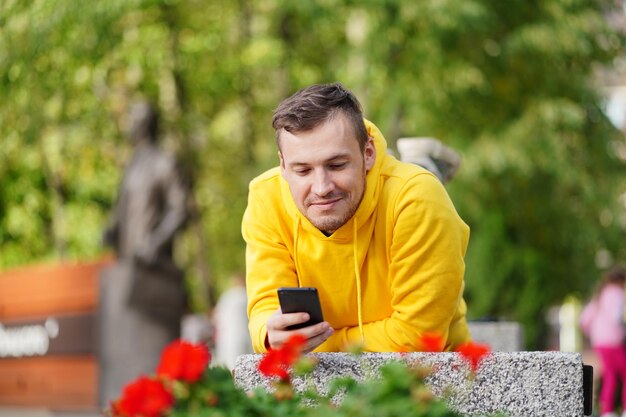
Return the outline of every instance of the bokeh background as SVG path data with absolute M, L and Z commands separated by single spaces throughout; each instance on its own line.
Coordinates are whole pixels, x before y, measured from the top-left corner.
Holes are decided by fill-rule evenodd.
M 162 114 L 162 146 L 177 155 L 193 188 L 194 218 L 178 242 L 176 257 L 186 271 L 194 310 L 207 311 L 233 275 L 244 271 L 244 244 L 239 231 L 250 179 L 278 162 L 270 117 L 279 100 L 312 83 L 340 81 L 360 97 L 367 117 L 379 126 L 393 149 L 398 138 L 408 136 L 434 136 L 463 155 L 462 168 L 447 188 L 461 216 L 472 228 L 467 258 L 466 293 L 471 319 L 500 318 L 522 322 L 528 349 L 545 348 L 548 342 L 547 310 L 570 297 L 587 298 L 603 269 L 626 259 L 626 143 L 624 133 L 624 109 L 618 97 L 626 88 L 626 42 L 624 2 L 613 0 L 327 0 L 305 1 L 275 0 L 119 0 L 97 1 L 51 0 L 1 0 L 0 5 L 0 271 L 41 262 L 88 261 L 106 256 L 100 238 L 132 149 L 126 135 L 126 111 L 138 98 L 154 101 Z

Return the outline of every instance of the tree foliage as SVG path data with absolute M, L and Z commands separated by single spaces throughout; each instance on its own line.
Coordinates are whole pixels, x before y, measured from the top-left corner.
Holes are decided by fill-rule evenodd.
M 191 0 L 28 1 L 7 0 L 0 4 L 0 228 L 0 269 L 42 260 L 91 258 L 101 255 L 100 236 L 131 150 L 125 139 L 126 110 L 139 96 L 156 102 L 162 114 L 164 145 L 179 156 L 194 187 L 196 219 L 181 239 L 177 255 L 198 287 L 209 280 L 220 283 L 244 266 L 239 224 L 246 202 L 248 180 L 277 161 L 270 121 L 272 110 L 281 99 L 307 84 L 340 80 L 361 98 L 367 117 L 379 125 L 393 147 L 400 136 L 435 136 L 462 152 L 464 165 L 449 189 L 462 217 L 472 228 L 466 275 L 470 317 L 497 316 L 524 321 L 531 347 L 540 344 L 542 313 L 569 293 L 587 291 L 599 272 L 593 260 L 601 250 L 620 260 L 625 255 L 619 241 L 623 232 L 622 173 L 623 139 L 605 118 L 595 70 L 612 65 L 625 45 L 623 35 L 610 28 L 603 17 L 611 2 L 599 0 L 462 0 L 423 0 L 415 3 L 398 0 L 323 0 L 300 2 L 273 0 L 226 2 Z M 196 300 L 199 308 L 207 301 L 201 296 Z

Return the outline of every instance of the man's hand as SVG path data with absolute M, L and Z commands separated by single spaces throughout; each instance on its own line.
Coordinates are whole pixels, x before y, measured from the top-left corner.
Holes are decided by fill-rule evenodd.
M 283 345 L 293 333 L 299 333 L 303 335 L 307 338 L 307 342 L 303 349 L 303 353 L 309 353 L 329 338 L 335 332 L 327 322 L 323 322 L 296 330 L 287 330 L 286 328 L 292 325 L 303 323 L 309 320 L 309 313 L 295 313 L 283 314 L 279 308 L 268 320 L 266 325 L 267 329 L 267 340 L 269 347 L 275 349 Z

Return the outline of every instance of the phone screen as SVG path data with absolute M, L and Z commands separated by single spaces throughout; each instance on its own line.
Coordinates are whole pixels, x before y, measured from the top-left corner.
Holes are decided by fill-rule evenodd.
M 313 287 L 282 287 L 278 289 L 278 295 L 282 313 L 307 312 L 311 318 L 307 322 L 287 327 L 288 330 L 298 329 L 322 322 L 323 316 L 318 294 L 317 289 Z

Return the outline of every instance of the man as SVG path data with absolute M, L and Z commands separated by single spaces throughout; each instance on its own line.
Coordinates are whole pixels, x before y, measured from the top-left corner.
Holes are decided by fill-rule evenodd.
M 251 181 L 248 204 L 243 221 L 242 230 L 246 245 L 249 329 L 255 351 L 261 352 L 281 346 L 295 331 L 307 337 L 306 351 L 343 351 L 359 343 L 367 351 L 401 351 L 418 349 L 419 337 L 426 333 L 437 333 L 444 338 L 446 350 L 470 339 L 465 319 L 466 307 L 463 297 L 464 256 L 470 230 L 458 216 L 441 182 L 430 172 L 413 164 L 403 163 L 386 154 L 386 142 L 377 128 L 363 118 L 360 105 L 352 93 L 338 83 L 305 88 L 282 102 L 275 112 L 273 120 L 281 164 Z M 277 287 L 317 287 L 326 321 L 297 330 L 287 330 L 287 326 L 308 321 L 307 313 L 281 314 L 277 297 Z

